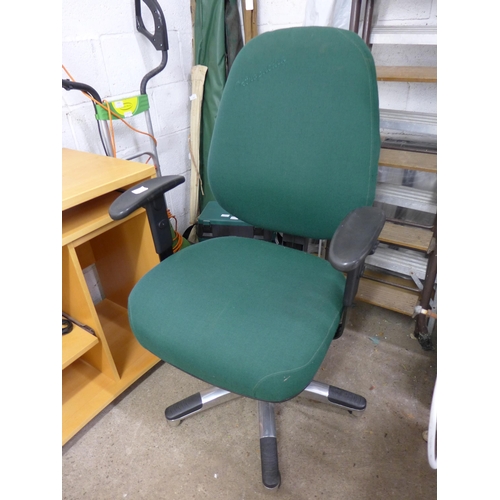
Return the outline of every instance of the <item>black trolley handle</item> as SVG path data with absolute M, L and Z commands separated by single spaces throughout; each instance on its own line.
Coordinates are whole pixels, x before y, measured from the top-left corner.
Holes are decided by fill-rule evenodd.
M 72 81 L 67 79 L 62 79 L 62 88 L 68 91 L 73 90 L 77 90 L 81 91 L 94 98 L 92 103 L 97 117 L 97 106 L 100 104 L 104 104 L 98 92 L 91 86 L 81 82 Z M 97 120 L 97 125 L 99 134 L 104 151 L 107 156 L 113 156 L 111 150 L 111 146 L 109 146 L 109 131 L 106 126 L 105 132 L 108 142 L 108 146 L 103 136 L 103 132 L 101 129 L 102 126 L 100 120 Z
M 68 91 L 71 90 L 79 90 L 84 92 L 93 97 L 96 102 L 102 103 L 101 97 L 96 90 L 92 87 L 86 84 L 80 82 L 76 82 L 66 79 L 62 79 L 62 88 Z
M 154 34 L 151 34 L 145 27 L 141 13 L 141 0 L 135 0 L 135 6 L 137 29 L 138 31 L 148 38 L 157 50 L 165 51 L 169 49 L 168 44 L 168 39 L 165 19 L 161 8 L 156 0 L 142 0 L 150 10 L 154 20 L 155 28 Z
M 161 7 L 156 0 L 135 0 L 136 26 L 138 31 L 146 37 L 154 46 L 158 51 L 162 51 L 162 60 L 159 66 L 148 73 L 143 78 L 140 85 L 140 90 L 141 94 L 145 94 L 148 81 L 163 70 L 166 66 L 168 58 L 168 39 L 166 23 Z M 154 20 L 154 33 L 149 32 L 146 28 L 143 21 L 141 11 L 141 3 L 143 1 L 150 10 Z

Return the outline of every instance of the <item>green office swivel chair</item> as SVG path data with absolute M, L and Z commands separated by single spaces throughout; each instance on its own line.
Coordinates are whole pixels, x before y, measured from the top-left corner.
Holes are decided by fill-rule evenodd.
M 364 42 L 353 32 L 331 28 L 299 27 L 264 33 L 249 42 L 237 56 L 226 84 L 216 120 L 208 162 L 208 178 L 217 201 L 227 211 L 254 226 L 304 237 L 331 240 L 327 260 L 301 251 L 257 239 L 230 236 L 206 240 L 173 254 L 164 193 L 185 180 L 180 175 L 151 179 L 122 194 L 109 210 L 113 219 L 123 218 L 139 207 L 146 207 L 160 263 L 138 282 L 129 296 L 129 317 L 131 327 L 140 344 L 166 362 L 213 386 L 166 408 L 166 418 L 172 424 L 239 395 L 258 400 L 263 485 L 272 490 L 280 485 L 274 406 L 300 394 L 356 413 L 365 410 L 365 397 L 313 380 L 334 338 L 341 336 L 347 309 L 353 302 L 365 257 L 373 251 L 384 222 L 384 214 L 373 206 L 380 147 L 378 95 L 373 57 Z

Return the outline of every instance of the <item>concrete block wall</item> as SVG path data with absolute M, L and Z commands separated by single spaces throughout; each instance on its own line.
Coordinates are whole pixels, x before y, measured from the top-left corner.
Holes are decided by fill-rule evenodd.
M 374 25 L 381 26 L 402 26 L 437 27 L 437 0 L 375 0 Z M 437 84 L 408 83 L 398 82 L 379 82 L 379 99 L 381 108 L 420 112 L 425 113 L 437 113 Z M 372 53 L 377 65 L 396 66 L 437 66 L 437 46 L 424 44 L 418 45 L 375 44 L 372 48 Z
M 138 95 L 141 81 L 145 74 L 158 66 L 162 56 L 145 37 L 136 30 L 134 1 L 111 0 L 107 2 L 62 0 L 62 63 L 75 80 L 89 85 L 96 89 L 103 100 Z M 186 182 L 167 195 L 167 203 L 179 222 L 179 229 L 183 230 L 188 224 L 190 169 L 188 150 L 190 100 L 190 73 L 192 65 L 192 24 L 189 0 L 179 1 L 160 0 L 168 30 L 169 49 L 167 66 L 163 71 L 151 79 L 146 89 L 150 100 L 151 108 L 150 112 L 153 129 L 156 139 L 162 175 L 179 174 L 186 176 Z M 105 154 L 99 138 L 93 107 L 88 98 L 80 92 L 62 90 L 62 147 L 70 148 L 100 154 Z M 127 158 L 137 152 L 151 151 L 151 144 L 147 136 L 137 133 L 115 120 L 113 126 L 116 138 L 118 158 Z M 126 122 L 141 131 L 148 132 L 144 115 L 139 115 Z M 148 8 L 142 3 L 143 18 L 147 28 L 153 32 L 152 17 Z M 67 74 L 63 71 L 62 77 L 67 79 Z
M 75 80 L 88 84 L 95 88 L 104 100 L 137 95 L 142 77 L 160 63 L 161 55 L 145 37 L 136 31 L 134 1 L 111 0 L 107 2 L 62 0 L 62 63 Z M 189 0 L 159 0 L 167 22 L 169 43 L 168 62 L 166 68 L 149 82 L 147 91 L 151 104 L 151 119 L 158 146 L 159 159 L 163 175 L 180 174 L 186 176 L 186 183 L 166 195 L 169 207 L 178 220 L 181 232 L 188 226 L 189 209 L 190 162 L 188 145 L 191 85 L 190 74 L 192 63 L 192 24 Z M 62 147 L 104 154 L 98 134 L 93 107 L 88 98 L 79 92 L 62 90 Z M 437 25 L 436 0 L 375 0 L 375 23 L 382 25 Z M 431 85 L 396 83 L 384 83 L 379 86 L 381 107 L 436 113 L 436 87 Z M 306 9 L 312 6 L 312 0 L 259 0 L 257 21 L 259 33 L 288 27 L 305 25 Z M 373 46 L 376 63 L 390 65 L 436 65 L 436 46 Z M 118 157 L 129 157 L 136 152 L 150 149 L 150 143 L 146 136 L 133 132 L 121 123 L 114 121 Z M 140 130 L 147 131 L 145 118 L 140 115 L 127 122 Z M 142 9 L 146 27 L 152 31 L 152 21 L 148 7 Z M 328 0 L 316 0 L 317 4 Z M 63 70 L 63 79 L 68 77 Z

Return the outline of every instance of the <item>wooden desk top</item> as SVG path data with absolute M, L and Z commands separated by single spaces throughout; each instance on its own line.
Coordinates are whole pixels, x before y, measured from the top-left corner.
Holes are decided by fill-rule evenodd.
M 115 190 L 139 182 L 144 179 L 155 176 L 155 167 L 151 165 L 84 152 L 63 148 L 62 153 L 62 210 L 65 210 Z

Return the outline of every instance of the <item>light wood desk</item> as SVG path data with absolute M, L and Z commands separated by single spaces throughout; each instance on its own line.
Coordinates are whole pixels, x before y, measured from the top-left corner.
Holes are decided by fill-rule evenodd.
M 114 222 L 108 215 L 108 207 L 119 194 L 116 190 L 126 188 L 155 176 L 155 168 L 149 165 L 71 150 L 62 149 L 62 310 L 79 322 L 90 327 L 96 335 L 75 326 L 72 332 L 62 337 L 62 443 L 64 444 L 130 385 L 154 366 L 160 360 L 140 346 L 131 332 L 128 321 L 127 306 L 128 295 L 135 284 L 142 276 L 159 262 L 151 235 L 145 211 L 140 209 L 124 220 Z M 95 270 L 101 284 L 103 300 L 94 303 L 84 276 L 84 270 L 89 267 Z

